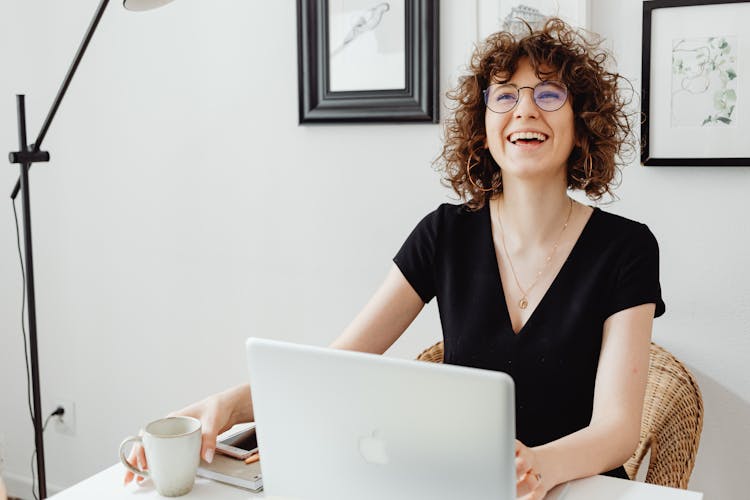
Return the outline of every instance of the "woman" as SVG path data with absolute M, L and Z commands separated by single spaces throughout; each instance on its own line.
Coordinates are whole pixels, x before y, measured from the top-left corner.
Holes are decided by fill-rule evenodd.
M 602 473 L 627 478 L 622 467 L 638 443 L 653 318 L 664 313 L 658 277 L 658 244 L 646 226 L 573 201 L 566 190 L 581 189 L 593 200 L 609 193 L 617 170 L 617 157 L 627 148 L 631 130 L 617 86 L 620 76 L 605 70 L 606 55 L 558 19 L 552 19 L 540 30 L 518 38 L 503 32 L 492 35 L 473 57 L 468 73 L 449 97 L 456 102 L 455 114 L 446 127 L 446 141 L 440 160 L 449 183 L 466 202 L 461 205 L 443 204 L 419 223 L 394 259 L 395 263 L 379 290 L 332 347 L 382 354 L 393 344 L 430 300 L 437 296 L 443 330 L 446 363 L 506 371 L 516 384 L 517 492 L 522 498 L 541 499 L 554 485 L 576 478 Z M 253 419 L 249 385 L 245 385 L 214 395 L 179 412 L 201 418 L 204 430 L 202 455 L 211 461 L 217 434 L 234 424 Z

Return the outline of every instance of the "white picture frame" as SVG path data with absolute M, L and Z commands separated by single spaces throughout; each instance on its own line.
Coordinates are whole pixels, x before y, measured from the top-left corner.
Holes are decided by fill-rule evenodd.
M 576 28 L 588 29 L 589 23 L 589 0 L 477 0 L 477 41 L 481 42 L 489 35 L 502 29 L 504 21 L 525 11 L 532 13 L 538 13 L 546 17 L 557 16 Z
M 644 2 L 641 105 L 644 121 L 641 127 L 641 163 L 645 165 L 668 166 L 750 166 L 750 74 L 750 35 L 747 22 L 750 18 L 750 0 L 656 0 Z

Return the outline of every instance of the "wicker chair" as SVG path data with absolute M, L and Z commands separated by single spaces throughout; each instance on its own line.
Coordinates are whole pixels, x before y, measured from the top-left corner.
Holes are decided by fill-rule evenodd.
M 652 342 L 650 350 L 650 365 L 642 416 L 640 440 L 636 451 L 624 466 L 631 479 L 635 477 L 646 454 L 650 449 L 651 454 L 645 481 L 649 483 L 686 489 L 693 469 L 703 423 L 703 406 L 701 393 L 695 380 L 686 367 L 670 353 Z M 441 363 L 443 359 L 443 342 L 441 341 L 426 349 L 417 358 L 418 360 Z

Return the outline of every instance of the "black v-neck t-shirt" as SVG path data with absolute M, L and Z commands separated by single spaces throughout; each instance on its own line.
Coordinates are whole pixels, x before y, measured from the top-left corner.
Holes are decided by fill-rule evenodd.
M 487 205 L 474 212 L 462 205 L 443 204 L 419 223 L 394 258 L 394 262 L 425 303 L 436 297 L 443 331 L 445 363 L 507 372 L 514 380 L 516 404 L 516 437 L 527 446 L 537 446 L 558 439 L 588 426 L 592 415 L 594 388 L 605 320 L 614 313 L 642 304 L 655 303 L 657 318 L 666 310 L 660 291 L 658 243 L 647 226 L 595 208 L 563 266 L 527 322 L 517 334 L 513 331 L 502 286 L 492 237 L 490 213 Z M 606 474 L 627 478 L 623 466 Z

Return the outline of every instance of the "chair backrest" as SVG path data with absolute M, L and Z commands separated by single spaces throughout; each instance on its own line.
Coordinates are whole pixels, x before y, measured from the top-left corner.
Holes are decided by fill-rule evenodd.
M 649 371 L 641 423 L 641 432 L 638 447 L 633 455 L 624 466 L 631 479 L 635 477 L 645 455 L 650 450 L 651 454 L 646 479 L 647 483 L 662 485 L 686 489 L 693 469 L 698 448 L 703 424 L 703 405 L 700 390 L 694 378 L 687 368 L 670 353 L 655 343 L 651 343 Z M 441 341 L 424 350 L 416 360 L 443 363 L 443 342 Z
M 649 466 L 645 482 L 649 483 L 686 489 L 693 469 L 698 448 L 703 424 L 703 404 L 700 390 L 694 378 L 684 365 L 665 349 L 652 342 L 650 352 L 650 361 L 649 372 L 641 424 L 641 432 L 638 448 L 625 465 L 629 477 L 634 478 L 646 453 L 650 450 Z
M 443 341 L 440 341 L 429 347 L 420 353 L 416 359 L 420 361 L 434 362 L 438 363 L 442 363 L 444 358 L 444 346 Z

